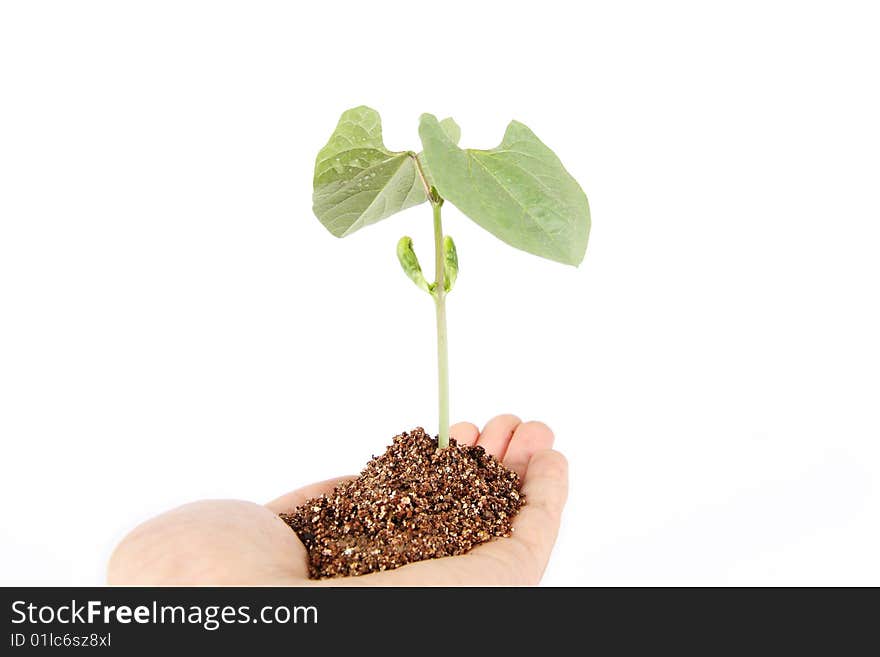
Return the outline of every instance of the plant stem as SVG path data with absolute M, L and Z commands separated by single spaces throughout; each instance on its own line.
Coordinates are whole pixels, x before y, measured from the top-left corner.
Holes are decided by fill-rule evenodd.
M 433 212 L 435 252 L 435 280 L 432 294 L 435 302 L 437 331 L 438 379 L 439 426 L 438 441 L 438 447 L 442 449 L 449 446 L 449 388 L 448 365 L 448 348 L 445 297 L 445 276 L 441 214 L 442 199 L 431 198 Z

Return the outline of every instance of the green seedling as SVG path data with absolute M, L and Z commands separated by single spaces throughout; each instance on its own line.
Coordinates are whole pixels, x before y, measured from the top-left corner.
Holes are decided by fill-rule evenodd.
M 586 195 L 553 152 L 524 124 L 511 120 L 499 146 L 489 150 L 459 149 L 460 128 L 450 117 L 439 121 L 432 114 L 421 115 L 419 129 L 423 151 L 392 152 L 384 146 L 379 113 L 362 105 L 344 112 L 326 146 L 317 155 L 314 177 L 313 213 L 334 236 L 343 237 L 410 207 L 429 202 L 433 212 L 435 266 L 433 283 L 426 280 L 409 236 L 400 238 L 396 254 L 405 273 L 417 286 L 432 297 L 436 308 L 439 404 L 438 447 L 447 448 L 449 436 L 449 399 L 446 297 L 455 284 L 458 273 L 458 255 L 452 238 L 442 232 L 441 209 L 447 200 L 477 224 L 511 246 L 548 259 L 576 266 L 584 259 L 590 227 L 590 213 Z

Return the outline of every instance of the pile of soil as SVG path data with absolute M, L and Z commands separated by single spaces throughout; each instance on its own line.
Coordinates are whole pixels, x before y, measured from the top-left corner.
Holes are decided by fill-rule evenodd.
M 478 446 L 459 446 L 452 437 L 449 449 L 437 450 L 437 442 L 420 428 L 396 436 L 383 455 L 372 459 L 358 478 L 339 485 L 329 494 L 310 500 L 290 514 L 281 514 L 281 518 L 294 530 L 308 551 L 310 576 L 314 579 L 358 575 L 400 567 L 414 561 L 461 554 L 492 538 L 510 535 L 512 518 L 526 501 L 519 491 L 519 477 Z

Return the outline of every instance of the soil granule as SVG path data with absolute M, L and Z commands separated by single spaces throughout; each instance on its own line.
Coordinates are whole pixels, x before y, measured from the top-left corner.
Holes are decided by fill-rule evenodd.
M 358 478 L 340 484 L 331 493 L 310 500 L 290 513 L 279 516 L 296 532 L 308 551 L 310 577 L 314 579 L 358 575 L 396 568 L 419 560 L 463 554 L 475 546 L 496 537 L 510 536 L 513 517 L 526 500 L 519 490 L 520 478 L 479 446 L 459 446 L 452 437 L 448 449 L 438 450 L 436 441 L 421 428 L 396 436 L 383 455 L 372 458 Z

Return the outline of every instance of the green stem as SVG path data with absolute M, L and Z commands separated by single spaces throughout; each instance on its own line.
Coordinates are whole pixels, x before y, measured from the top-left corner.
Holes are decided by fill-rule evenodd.
M 445 297 L 446 297 L 444 271 L 443 236 L 441 218 L 442 199 L 436 200 L 432 199 L 434 226 L 435 258 L 435 280 L 432 294 L 435 302 L 437 331 L 438 382 L 439 421 L 438 448 L 446 448 L 449 444 L 449 388 L 448 365 L 448 348 Z

